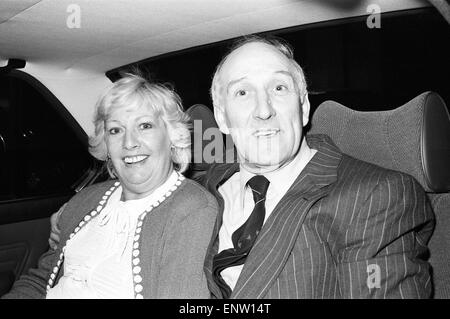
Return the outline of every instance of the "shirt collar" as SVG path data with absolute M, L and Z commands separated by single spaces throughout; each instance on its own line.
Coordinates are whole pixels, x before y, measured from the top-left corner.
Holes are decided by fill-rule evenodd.
M 301 172 L 309 162 L 317 151 L 309 147 L 306 141 L 306 138 L 304 138 L 300 147 L 299 151 L 292 161 L 286 165 L 274 171 L 263 174 L 270 182 L 268 190 L 271 195 L 278 194 L 285 194 L 290 187 Z M 241 164 L 240 169 L 240 183 L 241 195 L 245 192 L 246 185 L 250 178 L 256 175 L 247 171 Z

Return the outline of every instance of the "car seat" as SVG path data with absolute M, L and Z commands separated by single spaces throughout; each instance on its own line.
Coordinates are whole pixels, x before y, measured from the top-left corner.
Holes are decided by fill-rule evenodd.
M 441 299 L 450 299 L 450 119 L 449 112 L 442 98 L 436 92 L 424 92 L 407 103 L 393 110 L 374 112 L 362 112 L 353 110 L 333 101 L 325 101 L 317 109 L 312 118 L 311 129 L 308 134 L 320 133 L 329 135 L 342 152 L 359 159 L 368 162 L 390 169 L 397 170 L 411 175 L 422 185 L 428 196 L 436 217 L 436 226 L 429 243 L 430 255 L 429 261 L 432 266 L 432 274 L 434 290 L 434 298 Z

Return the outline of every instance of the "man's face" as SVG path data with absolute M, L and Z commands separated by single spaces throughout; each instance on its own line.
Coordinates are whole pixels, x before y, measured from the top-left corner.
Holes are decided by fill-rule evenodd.
M 302 139 L 302 127 L 308 123 L 309 103 L 306 97 L 302 107 L 300 103 L 300 98 L 295 78 L 295 68 L 287 58 L 276 49 L 266 44 L 257 42 L 244 45 L 231 53 L 223 65 L 219 75 L 219 105 L 215 110 L 215 117 L 222 132 L 231 135 L 236 146 L 240 162 L 250 171 L 256 173 L 270 172 L 290 162 L 298 152 Z

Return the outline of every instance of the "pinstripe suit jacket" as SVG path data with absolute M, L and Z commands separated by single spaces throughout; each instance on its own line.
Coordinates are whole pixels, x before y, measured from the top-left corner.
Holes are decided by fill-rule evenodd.
M 431 295 L 430 265 L 425 261 L 428 251 L 426 246 L 434 226 L 434 217 L 422 188 L 411 176 L 398 172 L 384 169 L 341 153 L 328 136 L 322 135 L 311 135 L 306 138 L 309 146 L 318 151 L 274 209 L 264 225 L 248 257 L 230 298 L 427 298 Z M 220 208 L 204 265 L 212 298 L 222 298 L 222 294 L 212 278 L 212 260 L 218 249 L 218 234 L 221 226 L 224 202 L 217 187 L 239 170 L 239 164 L 214 164 L 205 175 L 205 186 L 217 197 Z

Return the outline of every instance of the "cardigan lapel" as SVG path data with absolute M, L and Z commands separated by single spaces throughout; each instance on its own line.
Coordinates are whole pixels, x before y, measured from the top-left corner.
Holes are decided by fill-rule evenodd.
M 318 151 L 300 174 L 285 195 L 276 206 L 274 210 L 264 225 L 248 257 L 230 298 L 263 298 L 284 267 L 295 243 L 304 221 L 311 207 L 320 199 L 328 195 L 331 190 L 331 185 L 337 180 L 337 169 L 341 159 L 341 153 L 327 136 L 311 136 L 307 138 L 309 146 Z

